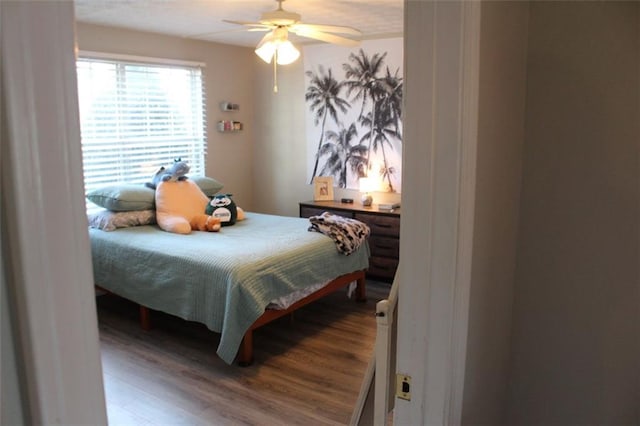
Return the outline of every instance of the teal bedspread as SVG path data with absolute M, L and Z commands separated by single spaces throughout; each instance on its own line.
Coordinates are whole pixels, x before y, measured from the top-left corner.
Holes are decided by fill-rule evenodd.
M 340 255 L 332 239 L 322 234 L 308 231 L 309 223 L 308 219 L 250 213 L 246 213 L 246 220 L 224 228 L 219 233 L 193 232 L 187 236 L 161 231 L 157 226 L 139 226 L 107 232 L 95 229 L 89 229 L 91 243 L 95 284 L 139 304 L 189 320 L 200 322 L 222 336 L 216 353 L 226 362 L 232 364 L 244 334 L 249 327 L 264 311 L 270 301 L 306 286 L 328 281 L 338 276 L 368 267 L 369 247 L 365 244 L 350 256 Z

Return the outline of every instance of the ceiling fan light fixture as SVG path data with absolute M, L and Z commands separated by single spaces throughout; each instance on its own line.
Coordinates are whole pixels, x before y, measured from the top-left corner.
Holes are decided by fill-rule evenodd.
M 292 63 L 296 61 L 300 55 L 300 51 L 289 41 L 287 40 L 279 44 L 277 48 L 276 60 L 279 65 L 287 65 Z
M 269 41 L 262 44 L 262 45 L 255 49 L 255 53 L 264 61 L 267 63 L 270 63 L 275 52 L 277 47 L 274 42 Z
M 254 51 L 261 59 L 267 63 L 270 63 L 275 55 L 277 63 L 281 65 L 285 65 L 293 63 L 300 55 L 299 50 L 289 41 L 286 29 L 282 28 L 278 28 L 263 37 L 263 38 Z

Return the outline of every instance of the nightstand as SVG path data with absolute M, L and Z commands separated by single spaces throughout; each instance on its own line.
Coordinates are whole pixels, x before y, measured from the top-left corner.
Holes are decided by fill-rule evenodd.
M 350 204 L 333 201 L 308 201 L 299 203 L 299 216 L 305 218 L 318 215 L 325 211 L 342 216 L 356 219 L 367 224 L 370 228 L 371 232 L 369 239 L 369 244 L 371 256 L 369 261 L 370 265 L 366 277 L 386 282 L 392 283 L 398 265 L 399 255 L 400 215 L 400 209 L 388 210 L 380 210 L 376 204 L 366 207 L 356 203 Z

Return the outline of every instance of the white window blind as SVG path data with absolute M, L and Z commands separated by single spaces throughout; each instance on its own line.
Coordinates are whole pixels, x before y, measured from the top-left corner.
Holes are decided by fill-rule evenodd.
M 77 62 L 77 70 L 84 172 L 85 192 L 107 185 L 122 183 L 142 184 L 149 181 L 160 166 L 169 166 L 176 157 L 190 164 L 192 175 L 205 173 L 206 136 L 205 127 L 205 99 L 202 81 L 202 69 L 198 66 L 164 65 L 107 59 L 80 58 Z M 88 211 L 96 210 L 96 206 L 89 202 L 87 206 Z

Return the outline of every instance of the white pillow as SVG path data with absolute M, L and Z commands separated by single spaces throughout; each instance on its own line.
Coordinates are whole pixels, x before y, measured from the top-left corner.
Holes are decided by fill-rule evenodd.
M 97 213 L 88 215 L 89 226 L 106 231 L 112 231 L 119 228 L 122 228 L 152 224 L 156 224 L 155 210 L 147 210 L 127 211 L 117 212 L 108 210 L 104 210 Z

